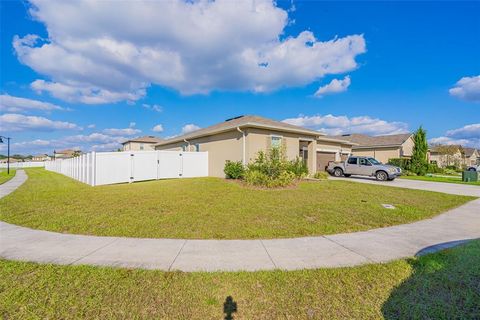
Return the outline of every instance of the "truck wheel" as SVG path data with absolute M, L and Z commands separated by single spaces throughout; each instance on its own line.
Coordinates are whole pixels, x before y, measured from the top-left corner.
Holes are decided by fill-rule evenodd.
M 384 171 L 378 171 L 375 176 L 378 181 L 386 181 L 388 178 L 388 174 Z
M 345 177 L 350 177 L 352 175 L 350 174 L 344 174 Z
M 333 174 L 334 172 L 334 175 L 335 177 L 339 177 L 343 176 L 343 170 L 340 168 L 335 168 Z

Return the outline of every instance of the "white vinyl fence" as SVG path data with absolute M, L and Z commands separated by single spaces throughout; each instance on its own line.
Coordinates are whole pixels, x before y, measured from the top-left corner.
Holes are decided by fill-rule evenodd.
M 10 163 L 10 168 L 16 168 L 14 169 L 21 168 L 42 167 L 46 166 L 45 165 L 45 162 L 41 161 L 31 161 L 29 162 L 18 162 Z M 7 163 L 1 163 L 0 166 L 0 168 L 7 168 Z
M 45 169 L 63 174 L 74 179 L 93 186 L 111 184 L 170 178 L 201 177 L 208 176 L 208 152 L 155 151 L 130 151 L 126 152 L 91 152 L 74 158 L 68 159 L 49 161 L 45 162 Z

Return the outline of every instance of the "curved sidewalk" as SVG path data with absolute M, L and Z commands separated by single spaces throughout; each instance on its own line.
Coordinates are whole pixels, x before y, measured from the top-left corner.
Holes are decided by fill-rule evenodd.
M 259 240 L 193 240 L 171 239 L 146 239 L 115 237 L 105 237 L 63 234 L 31 229 L 0 222 L 0 257 L 6 259 L 70 265 L 88 264 L 93 265 L 168 270 L 197 271 L 245 271 L 280 269 L 290 270 L 329 267 L 351 266 L 374 262 L 385 262 L 390 260 L 413 256 L 420 252 L 426 252 L 455 244 L 461 241 L 480 237 L 480 198 L 433 218 L 409 224 L 377 229 L 361 232 L 325 236 L 285 239 Z M 0 198 L 13 191 L 26 180 L 26 174 L 22 171 L 17 171 L 17 176 L 8 182 L 0 186 Z M 472 189 L 467 187 L 464 192 L 471 195 Z M 416 189 L 422 189 L 422 183 L 416 183 Z M 446 188 L 443 183 L 435 188 Z

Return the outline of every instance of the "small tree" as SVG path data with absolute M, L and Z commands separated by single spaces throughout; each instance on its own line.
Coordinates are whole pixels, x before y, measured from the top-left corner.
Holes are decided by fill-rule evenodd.
M 411 170 L 419 175 L 423 175 L 426 173 L 428 166 L 427 158 L 428 146 L 426 135 L 426 131 L 420 126 L 414 135 L 414 143 L 413 152 L 411 160 Z

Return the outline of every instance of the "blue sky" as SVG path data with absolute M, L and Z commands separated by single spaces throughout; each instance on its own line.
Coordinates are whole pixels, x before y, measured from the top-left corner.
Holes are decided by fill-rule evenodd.
M 141 135 L 168 137 L 244 114 L 256 114 L 305 126 L 331 134 L 356 132 L 370 134 L 394 134 L 424 126 L 432 143 L 458 143 L 480 147 L 480 24 L 478 20 L 480 2 L 350 2 L 288 1 L 273 3 L 267 0 L 243 2 L 222 1 L 210 2 L 121 2 L 113 6 L 111 2 L 1 1 L 1 65 L 0 134 L 13 137 L 13 153 L 30 154 L 74 147 L 84 150 L 115 150 L 123 139 Z

